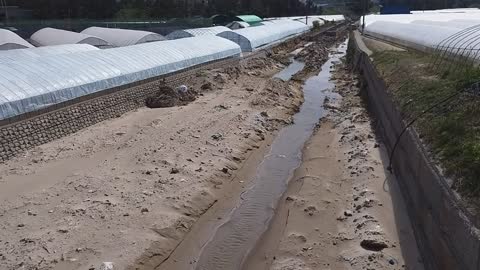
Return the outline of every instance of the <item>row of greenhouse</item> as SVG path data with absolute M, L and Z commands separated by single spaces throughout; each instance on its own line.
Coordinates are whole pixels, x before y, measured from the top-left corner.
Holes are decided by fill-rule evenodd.
M 384 40 L 410 48 L 428 52 L 435 50 L 444 50 L 455 51 L 457 54 L 468 55 L 468 57 L 477 57 L 480 53 L 480 9 L 473 8 L 469 9 L 454 9 L 431 11 L 415 11 L 410 14 L 386 15 L 370 15 L 365 17 L 364 33 L 375 38 Z
M 0 50 L 5 50 L 71 44 L 88 44 L 100 48 L 104 48 L 121 47 L 150 42 L 176 39 L 209 34 L 215 35 L 224 32 L 246 28 L 262 26 L 287 20 L 291 20 L 300 22 L 312 28 L 315 20 L 321 25 L 326 21 L 335 21 L 344 20 L 343 15 L 334 16 L 330 15 L 320 16 L 299 17 L 277 18 L 270 18 L 263 20 L 256 16 L 251 15 L 249 16 L 237 16 L 245 19 L 242 21 L 236 21 L 224 26 L 218 26 L 203 28 L 177 30 L 165 36 L 153 32 L 137 30 L 97 27 L 90 27 L 80 32 L 69 31 L 47 27 L 39 30 L 32 34 L 28 41 L 23 39 L 13 32 L 5 29 L 0 29 Z
M 0 50 L 0 120 L 6 119 L 90 94 L 182 70 L 199 65 L 228 58 L 240 57 L 245 53 L 251 52 L 304 33 L 311 28 L 305 23 L 290 19 L 269 20 L 260 25 L 233 30 L 225 27 L 218 27 L 183 30 L 183 32 L 172 33 L 171 39 L 147 32 L 130 30 L 92 27 L 76 35 L 60 30 L 49 30 L 42 34 L 38 32 L 33 35 L 38 42 L 51 42 L 58 45 L 35 47 L 22 43 L 22 39 L 12 39 L 16 43 L 25 45 L 23 49 Z M 87 40 L 91 43 L 81 42 Z M 70 41 L 66 45 L 64 41 Z

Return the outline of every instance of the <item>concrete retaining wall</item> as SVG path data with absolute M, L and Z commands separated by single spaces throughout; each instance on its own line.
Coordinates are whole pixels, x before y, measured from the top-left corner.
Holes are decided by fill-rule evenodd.
M 453 270 L 480 270 L 480 233 L 466 210 L 448 185 L 445 179 L 431 161 L 416 132 L 411 128 L 401 139 L 393 159 L 393 169 L 402 191 L 419 247 L 426 269 Z M 379 125 L 378 132 L 382 136 L 388 151 L 392 149 L 398 136 L 405 126 L 400 113 L 387 90 L 385 83 L 376 70 L 369 56 L 361 49 L 364 43 L 352 34 L 349 46 L 349 55 L 351 63 L 356 67 L 363 77 L 364 91 L 371 112 L 377 119 Z

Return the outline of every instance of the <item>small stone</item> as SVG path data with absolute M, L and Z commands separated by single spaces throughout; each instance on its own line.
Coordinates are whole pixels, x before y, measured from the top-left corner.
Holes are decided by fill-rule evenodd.
M 396 262 L 392 259 L 390 259 L 389 262 L 390 265 L 394 265 L 395 263 Z
M 141 211 L 141 213 L 144 213 L 149 212 L 148 208 L 142 208 Z
M 178 174 L 179 173 L 179 169 L 175 168 L 173 168 L 170 170 L 170 174 Z
M 362 240 L 360 244 L 362 248 L 372 251 L 380 251 L 388 247 L 388 245 L 384 242 L 380 240 L 366 239 L 367 240 Z
M 344 213 L 345 216 L 349 217 L 353 215 L 352 211 L 349 210 L 345 210 Z
M 57 230 L 58 232 L 63 233 L 68 233 L 69 231 L 69 230 L 65 228 L 61 228 Z
M 25 224 L 21 224 L 23 223 L 19 224 L 18 223 L 17 227 L 21 228 L 25 227 Z
M 114 266 L 113 262 L 103 262 L 100 266 L 99 270 L 113 270 L 114 268 Z
M 226 174 L 228 173 L 228 168 L 222 168 L 222 170 L 221 171 Z

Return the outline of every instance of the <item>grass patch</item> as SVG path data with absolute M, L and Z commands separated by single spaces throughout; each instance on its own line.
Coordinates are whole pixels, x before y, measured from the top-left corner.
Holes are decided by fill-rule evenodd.
M 431 151 L 435 159 L 440 162 L 447 175 L 455 179 L 453 187 L 465 196 L 479 198 L 480 192 L 480 97 L 469 92 L 462 92 L 446 103 L 434 109 L 418 119 L 414 126 Z M 458 67 L 448 72 L 432 65 L 432 59 L 430 55 L 407 51 L 386 51 L 376 53 L 372 56 L 377 69 L 386 82 L 387 86 L 405 119 L 411 120 L 432 106 L 461 91 L 475 82 L 480 81 L 480 70 Z

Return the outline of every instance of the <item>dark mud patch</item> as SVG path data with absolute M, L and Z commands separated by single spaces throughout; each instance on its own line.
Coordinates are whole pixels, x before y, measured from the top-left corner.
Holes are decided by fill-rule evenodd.
M 198 94 L 194 91 L 186 88 L 182 88 L 174 89 L 168 86 L 160 86 L 158 91 L 153 95 L 147 98 L 145 102 L 148 108 L 164 108 L 178 106 L 183 106 L 188 104 L 191 102 L 195 101 Z

